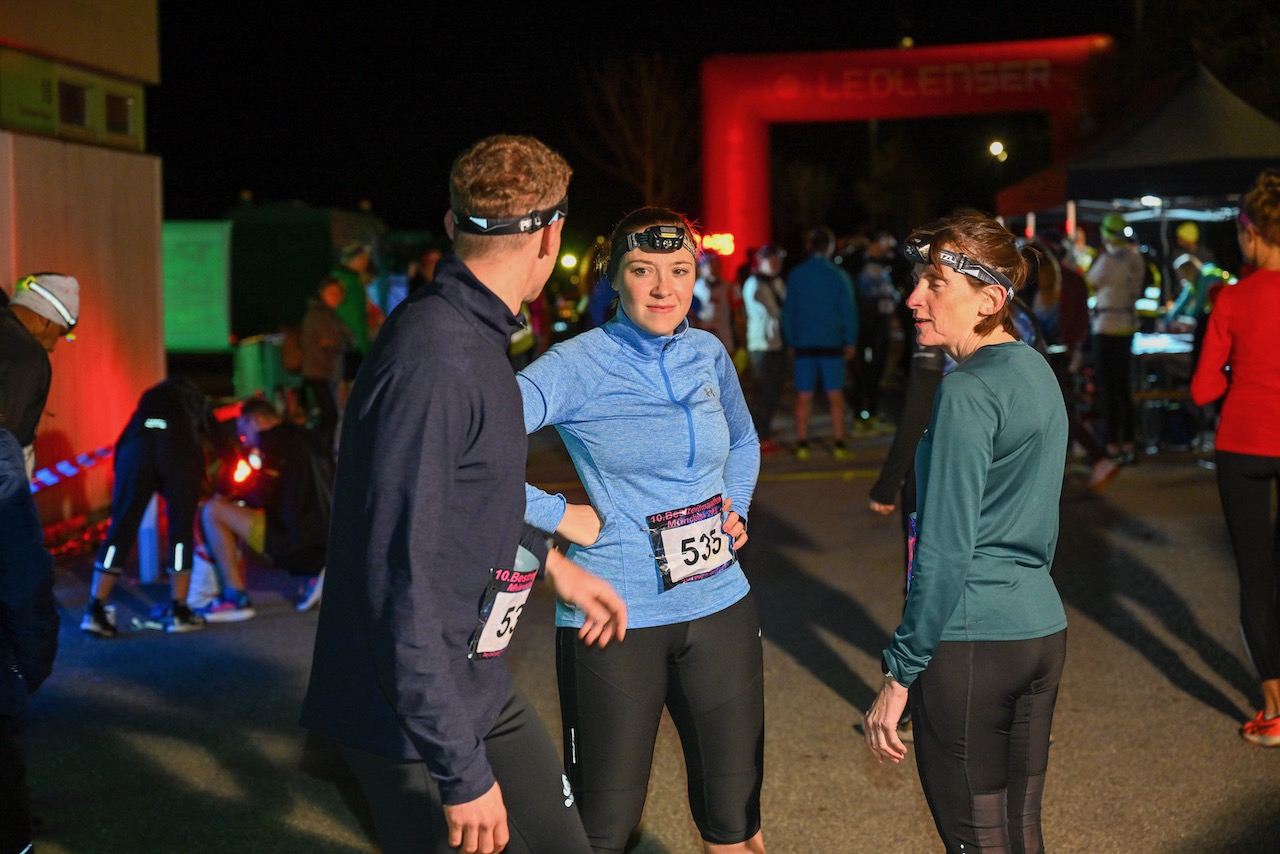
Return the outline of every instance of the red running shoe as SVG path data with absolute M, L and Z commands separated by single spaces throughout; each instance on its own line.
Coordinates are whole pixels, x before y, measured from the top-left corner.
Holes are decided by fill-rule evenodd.
M 1280 747 L 1280 716 L 1267 719 L 1264 711 L 1259 711 L 1254 719 L 1243 724 L 1240 731 L 1241 736 L 1247 741 L 1258 746 L 1269 747 Z

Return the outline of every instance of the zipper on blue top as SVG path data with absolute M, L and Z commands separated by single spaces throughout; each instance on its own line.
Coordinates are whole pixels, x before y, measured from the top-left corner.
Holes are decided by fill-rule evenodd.
M 691 409 L 688 405 L 681 401 L 676 399 L 673 388 L 665 367 L 665 355 L 668 349 L 675 343 L 674 338 L 664 345 L 660 352 L 659 367 L 670 401 L 681 407 L 685 415 L 689 441 L 689 456 L 685 467 L 692 468 L 695 456 L 695 438 L 693 421 Z

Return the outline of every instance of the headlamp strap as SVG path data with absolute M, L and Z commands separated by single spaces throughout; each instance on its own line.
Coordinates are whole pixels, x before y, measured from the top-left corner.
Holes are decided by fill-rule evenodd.
M 1014 285 L 1008 277 L 990 266 L 974 260 L 963 254 L 944 249 L 936 250 L 938 263 L 951 267 L 962 274 L 974 277 L 985 283 L 1004 288 L 1007 293 L 1007 301 L 1011 304 L 1015 294 Z M 914 263 L 927 264 L 931 263 L 931 245 L 918 238 L 903 245 L 903 252 L 907 259 Z
M 525 234 L 531 234 L 552 223 L 567 216 L 567 195 L 550 207 L 538 210 L 531 210 L 526 214 L 514 217 L 481 217 L 455 211 L 454 216 L 455 229 L 470 234 L 491 236 Z
M 697 259 L 697 248 L 687 230 L 681 226 L 661 225 L 653 225 L 640 231 L 629 233 L 612 247 L 607 270 L 611 278 L 615 274 L 623 256 L 636 248 L 643 247 L 649 251 L 667 254 L 686 249 Z

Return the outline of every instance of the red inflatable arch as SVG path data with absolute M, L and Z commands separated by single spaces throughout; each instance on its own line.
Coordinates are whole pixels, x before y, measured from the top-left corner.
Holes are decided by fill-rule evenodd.
M 703 62 L 701 76 L 703 115 L 703 227 L 707 232 L 733 234 L 735 247 L 725 268 L 730 271 L 742 262 L 746 248 L 771 241 L 768 125 L 781 122 L 828 122 L 1005 112 L 1040 111 L 1048 112 L 1054 160 L 1072 155 L 1079 143 L 1085 116 L 1079 77 L 1092 54 L 1111 49 L 1111 39 L 1104 34 L 1060 39 L 888 50 L 713 57 Z

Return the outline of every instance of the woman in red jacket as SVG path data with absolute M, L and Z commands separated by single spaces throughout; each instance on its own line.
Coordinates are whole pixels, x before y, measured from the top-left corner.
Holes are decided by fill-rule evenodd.
M 1224 288 L 1213 305 L 1202 353 L 1191 384 L 1193 400 L 1200 406 L 1225 396 L 1216 441 L 1219 491 L 1240 577 L 1241 619 L 1248 652 L 1260 675 L 1264 706 L 1254 719 L 1242 725 L 1241 734 L 1248 742 L 1265 747 L 1280 747 L 1280 558 L 1276 549 L 1280 531 L 1270 512 L 1272 484 L 1280 484 L 1280 349 L 1275 346 L 1275 318 L 1280 316 L 1280 169 L 1266 169 L 1242 201 L 1238 224 L 1238 239 L 1245 260 L 1257 270 L 1233 286 Z

